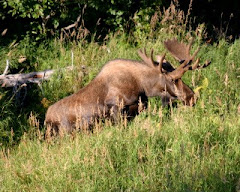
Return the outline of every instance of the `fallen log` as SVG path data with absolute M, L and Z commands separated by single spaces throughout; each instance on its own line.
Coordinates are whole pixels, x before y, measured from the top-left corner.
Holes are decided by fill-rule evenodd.
M 35 83 L 39 84 L 40 83 L 45 80 L 48 80 L 56 70 L 44 70 L 46 71 L 34 72 L 23 74 L 12 74 L 4 75 L 6 74 L 0 75 L 0 83 L 1 87 L 11 87 L 20 86 L 24 84 Z M 65 68 L 65 69 L 69 70 L 73 70 L 73 66 Z

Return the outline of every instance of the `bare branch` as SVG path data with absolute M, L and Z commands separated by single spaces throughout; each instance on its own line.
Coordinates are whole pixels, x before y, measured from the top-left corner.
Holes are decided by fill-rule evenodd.
M 9 60 L 6 60 L 6 66 L 4 71 L 2 75 L 6 75 L 8 73 L 9 65 Z

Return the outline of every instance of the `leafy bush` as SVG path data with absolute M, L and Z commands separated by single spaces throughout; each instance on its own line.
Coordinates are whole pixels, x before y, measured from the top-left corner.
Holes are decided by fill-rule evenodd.
M 109 0 L 107 2 L 102 0 L 80 1 L 76 1 L 64 0 L 66 1 L 48 0 L 38 1 L 32 0 L 28 1 L 28 0 L 17 1 L 13 0 L 0 1 L 1 8 L 0 9 L 0 18 L 3 22 L 2 28 L 10 28 L 9 33 L 17 33 L 14 29 L 18 28 L 18 33 L 35 37 L 35 40 L 38 40 L 49 35 L 57 35 L 58 38 L 63 28 L 75 23 L 79 23 L 71 29 L 76 29 L 75 33 L 85 27 L 93 33 L 97 30 L 102 36 L 107 34 L 110 30 L 114 31 L 119 29 L 124 30 L 132 26 L 129 22 L 129 20 L 137 11 L 147 9 L 153 8 L 152 14 L 154 11 L 156 6 L 166 4 L 164 0 L 152 1 L 146 1 L 142 0 L 137 2 L 124 0 L 119 1 Z M 9 22 L 13 22 L 16 26 L 9 25 Z M 73 35 L 72 31 L 70 35 Z

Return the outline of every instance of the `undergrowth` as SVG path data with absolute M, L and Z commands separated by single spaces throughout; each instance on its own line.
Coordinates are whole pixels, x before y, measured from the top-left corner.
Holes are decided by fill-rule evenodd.
M 236 40 L 230 45 L 225 39 L 211 45 L 203 41 L 202 35 L 198 32 L 203 30 L 201 24 L 198 31 L 186 31 L 185 21 L 181 25 L 171 14 L 183 14 L 171 8 L 166 12 L 168 19 L 162 20 L 161 26 L 155 26 L 153 19 L 151 25 L 142 30 L 140 25 L 130 38 L 128 34 L 118 33 L 109 35 L 104 42 L 99 43 L 94 41 L 89 42 L 83 41 L 64 43 L 57 39 L 44 42 L 39 45 L 27 46 L 32 43 L 28 39 L 0 50 L 0 71 L 4 70 L 6 58 L 10 60 L 11 67 L 10 72 L 28 72 L 34 70 L 56 69 L 57 71 L 51 79 L 38 86 L 28 86 L 26 90 L 20 89 L 20 95 L 13 95 L 12 88 L 0 88 L 0 191 L 236 191 L 240 190 L 240 124 L 238 108 L 240 101 L 239 89 L 240 65 L 240 41 Z M 115 126 L 110 123 L 99 123 L 92 133 L 88 132 L 75 133 L 61 137 L 44 140 L 45 128 L 43 124 L 46 109 L 52 104 L 60 99 L 77 91 L 91 81 L 107 61 L 117 58 L 141 60 L 136 53 L 139 48 L 145 47 L 149 51 L 152 47 L 158 55 L 164 52 L 163 41 L 169 38 L 176 37 L 186 42 L 194 35 L 193 50 L 200 46 L 201 50 L 198 55 L 202 62 L 210 59 L 212 63 L 208 68 L 196 71 L 187 72 L 182 80 L 199 94 L 197 104 L 193 107 L 186 107 L 179 104 L 178 107 L 163 108 L 159 98 L 153 98 L 149 100 L 149 107 L 127 124 L 123 117 Z M 167 59 L 177 67 L 178 63 L 167 53 Z M 74 72 L 63 69 L 74 64 Z M 19 63 L 19 57 L 26 57 L 26 61 Z M 26 98 L 20 96 L 27 93 Z M 161 16 L 155 16 L 156 21 Z

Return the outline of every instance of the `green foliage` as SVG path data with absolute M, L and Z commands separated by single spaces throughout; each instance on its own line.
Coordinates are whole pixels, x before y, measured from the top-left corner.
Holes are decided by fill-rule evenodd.
M 12 39 L 16 38 L 21 39 L 27 35 L 33 38 L 34 41 L 38 41 L 50 36 L 59 37 L 64 28 L 78 21 L 78 25 L 71 29 L 68 36 L 75 35 L 84 28 L 88 29 L 93 34 L 97 34 L 96 37 L 102 39 L 111 31 L 118 31 L 133 32 L 132 29 L 138 21 L 138 33 L 145 30 L 149 30 L 149 21 L 156 11 L 163 10 L 169 6 L 171 1 L 161 0 L 142 0 L 136 1 L 130 0 L 109 0 L 105 1 L 101 0 L 88 0 L 76 1 L 66 0 L 62 1 L 52 0 L 7 0 L 5 1 L 0 1 L 0 19 L 1 23 L 0 30 L 8 29 L 6 37 Z M 239 2 L 232 0 L 229 2 L 221 2 L 204 0 L 200 2 L 196 1 L 178 1 L 176 0 L 172 2 L 182 9 L 187 16 L 188 28 L 198 30 L 198 23 L 204 23 L 208 30 L 208 34 L 212 39 L 216 40 L 220 37 L 228 37 L 233 40 L 239 33 L 238 21 L 239 19 Z M 210 12 L 215 12 L 215 15 L 207 14 Z M 80 21 L 76 20 L 80 15 Z M 162 17 L 159 23 L 165 19 Z M 174 20 L 178 20 L 177 16 Z M 174 26 L 177 28 L 180 26 Z
M 234 191 L 240 188 L 240 142 L 239 138 L 240 126 L 238 107 L 240 100 L 239 89 L 240 41 L 236 40 L 231 44 L 224 40 L 220 40 L 212 45 L 204 42 L 204 25 L 199 25 L 199 31 L 186 31 L 186 27 L 184 17 L 179 19 L 180 12 L 172 8 L 161 16 L 159 12 L 153 17 L 149 17 L 152 10 L 148 8 L 135 13 L 135 24 L 132 33 L 121 32 L 109 34 L 101 44 L 93 40 L 87 44 L 85 40 L 71 42 L 67 42 L 57 39 L 44 41 L 37 44 L 31 42 L 31 38 L 27 37 L 4 48 L 0 47 L 0 71 L 4 71 L 6 59 L 10 60 L 10 69 L 12 73 L 36 71 L 48 69 L 58 70 L 51 79 L 40 86 L 27 86 L 27 96 L 24 101 L 18 100 L 12 93 L 12 89 L 0 88 L 0 191 L 168 191 Z M 107 121 L 104 123 L 100 122 L 91 133 L 83 131 L 62 137 L 44 139 L 45 129 L 43 124 L 45 113 L 49 105 L 68 95 L 76 92 L 91 81 L 107 61 L 117 58 L 134 59 L 139 60 L 137 49 L 144 47 L 149 51 L 152 47 L 158 55 L 164 52 L 163 41 L 169 38 L 175 37 L 186 42 L 193 35 L 196 40 L 193 45 L 194 50 L 199 45 L 201 49 L 198 55 L 202 62 L 211 59 L 212 63 L 208 68 L 197 71 L 187 72 L 182 79 L 194 90 L 198 90 L 199 97 L 197 103 L 194 107 L 187 107 L 180 104 L 176 107 L 162 108 L 160 98 L 153 98 L 149 100 L 149 107 L 130 122 L 126 122 L 124 118 L 120 118 L 118 123 L 114 125 Z M 75 71 L 67 71 L 63 69 L 73 63 Z M 99 4 L 90 5 L 95 9 L 100 9 L 101 1 L 92 1 Z M 179 64 L 167 54 L 167 58 L 174 66 Z M 21 56 L 25 56 L 27 60 L 21 63 L 17 60 Z M 111 5 L 117 5 L 116 1 L 110 1 Z M 155 22 L 165 18 L 164 22 Z M 113 11 L 107 14 L 118 14 Z M 117 9 L 113 6 L 112 10 Z M 74 56 L 72 61 L 72 52 Z
M 107 123 L 99 125 L 93 133 L 75 133 L 71 136 L 66 136 L 62 138 L 54 138 L 48 141 L 44 140 L 44 131 L 43 122 L 46 109 L 50 104 L 78 90 L 94 78 L 102 66 L 110 59 L 119 58 L 139 59 L 136 53 L 137 47 L 130 43 L 126 35 L 119 35 L 110 35 L 108 40 L 102 45 L 92 42 L 88 44 L 84 42 L 65 46 L 58 40 L 43 43 L 34 50 L 30 63 L 33 61 L 38 63 L 36 70 L 42 70 L 48 68 L 63 68 L 71 64 L 71 50 L 74 54 L 74 64 L 77 71 L 71 72 L 59 71 L 50 81 L 43 84 L 41 89 L 36 87 L 28 93 L 30 102 L 25 104 L 24 109 L 16 106 L 14 97 L 11 97 L 11 91 L 1 91 L 0 140 L 2 149 L 0 153 L 0 187 L 2 191 L 32 190 L 52 191 L 56 190 L 81 191 L 168 191 L 234 191 L 239 185 L 238 181 L 240 177 L 239 161 L 240 157 L 239 148 L 239 129 L 240 123 L 237 111 L 237 107 L 240 102 L 238 91 L 239 84 L 238 80 L 240 63 L 238 58 L 239 54 L 239 39 L 230 44 L 223 40 L 213 45 L 207 45 L 200 41 L 196 41 L 193 47 L 202 46 L 199 55 L 203 60 L 210 59 L 213 63 L 206 69 L 187 73 L 184 77 L 184 81 L 194 89 L 200 87 L 198 100 L 195 107 L 185 107 L 180 105 L 176 108 L 162 108 L 158 98 L 150 99 L 148 109 L 126 125 L 123 118 L 114 126 Z M 160 52 L 164 50 L 162 42 L 166 38 L 166 34 L 159 34 L 158 39 L 151 40 L 147 35 L 142 44 L 137 40 L 139 48 L 145 46 L 148 50 L 152 47 Z M 28 53 L 31 49 L 19 44 L 11 53 L 16 56 L 21 53 Z M 87 70 L 84 74 L 81 68 L 84 64 Z M 178 64 L 174 60 L 172 64 Z
M 132 26 L 130 18 L 138 11 L 151 10 L 152 15 L 156 6 L 166 4 L 164 0 L 152 1 L 144 1 L 142 0 L 138 2 L 124 0 L 118 1 L 110 0 L 106 2 L 101 0 L 81 1 L 68 1 L 47 0 L 42 1 L 28 0 L 17 1 L 13 0 L 9 0 L 5 1 L 1 1 L 2 8 L 0 8 L 0 16 L 3 21 L 5 28 L 10 28 L 9 33 L 16 34 L 16 32 L 8 22 L 11 21 L 11 23 L 15 22 L 19 29 L 18 33 L 23 32 L 23 36 L 28 35 L 35 38 L 34 40 L 37 41 L 45 37 L 53 34 L 59 37 L 63 27 L 65 27 L 77 21 L 78 15 L 79 17 L 78 25 L 73 28 L 79 30 L 86 26 L 92 33 L 99 31 L 103 37 L 109 32 L 109 29 L 113 31 L 120 30 L 124 30 L 128 29 Z
M 26 136 L 17 148 L 7 153 L 2 151 L 0 162 L 0 167 L 1 189 L 5 191 L 14 190 L 34 190 L 53 191 L 57 190 L 66 191 L 154 191 L 234 191 L 240 175 L 239 162 L 240 155 L 239 150 L 239 120 L 236 118 L 232 119 L 234 113 L 227 115 L 224 121 L 218 116 L 199 108 L 183 108 L 179 109 L 175 109 L 170 119 L 162 124 L 158 121 L 151 119 L 155 114 L 149 113 L 147 119 L 142 119 L 138 117 L 126 128 L 120 124 L 113 127 L 105 127 L 102 131 L 91 134 L 77 134 L 72 138 L 68 136 L 50 141 L 51 143 L 41 142 L 37 139 L 31 140 Z M 232 120 L 235 120 L 236 124 L 232 125 Z M 200 112 L 204 114 L 199 116 Z
M 49 33 L 51 29 L 57 29 L 61 20 L 66 17 L 67 14 L 64 3 L 61 1 L 49 0 L 37 1 L 33 0 L 29 1 L 22 0 L 24 1 L 17 1 L 9 0 L 2 2 L 3 8 L 8 10 L 7 14 L 11 14 L 6 16 L 7 17 L 12 17 L 19 21 L 24 21 L 23 24 L 27 21 L 29 23 L 27 27 L 27 32 L 31 36 L 35 36 L 37 41 L 38 40 L 45 36 Z

